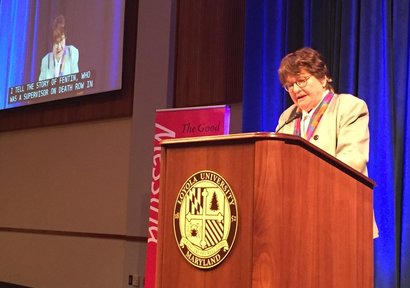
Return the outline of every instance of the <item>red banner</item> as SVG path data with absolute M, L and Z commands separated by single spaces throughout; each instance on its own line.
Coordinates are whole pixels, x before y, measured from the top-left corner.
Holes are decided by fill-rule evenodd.
M 230 110 L 229 106 L 223 105 L 218 106 L 196 107 L 191 108 L 163 109 L 156 111 L 154 145 L 153 165 L 152 174 L 151 193 L 149 215 L 147 250 L 146 261 L 145 284 L 145 288 L 155 288 L 155 283 L 156 258 L 157 244 L 158 220 L 159 203 L 160 157 L 161 148 L 160 141 L 167 139 L 199 136 L 220 135 L 229 133 Z

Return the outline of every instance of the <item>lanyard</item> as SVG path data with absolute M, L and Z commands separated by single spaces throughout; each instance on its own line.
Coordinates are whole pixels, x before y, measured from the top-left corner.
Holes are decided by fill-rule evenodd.
M 308 126 L 306 132 L 306 138 L 309 142 L 310 139 L 313 135 L 315 130 L 328 106 L 334 95 L 333 93 L 329 92 L 324 98 L 313 114 L 311 118 Z M 300 128 L 301 124 L 301 120 L 302 119 L 298 118 L 295 123 L 294 130 L 294 135 L 296 135 L 301 136 L 301 130 Z

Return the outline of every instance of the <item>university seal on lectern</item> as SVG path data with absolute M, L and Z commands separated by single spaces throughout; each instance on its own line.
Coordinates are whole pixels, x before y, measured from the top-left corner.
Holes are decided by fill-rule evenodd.
M 229 184 L 223 177 L 215 172 L 207 170 L 197 172 L 188 178 L 179 191 L 175 205 L 173 221 L 174 225 L 174 233 L 179 248 L 182 254 L 188 262 L 197 267 L 203 269 L 208 269 L 216 266 L 224 260 L 230 251 L 235 240 L 238 224 L 238 217 L 236 200 Z

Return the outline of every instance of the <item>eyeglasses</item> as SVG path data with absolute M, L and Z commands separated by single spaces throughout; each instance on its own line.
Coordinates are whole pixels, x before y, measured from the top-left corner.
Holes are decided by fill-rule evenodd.
M 55 47 L 62 46 L 64 39 L 65 41 L 65 36 L 63 36 L 59 38 L 53 43 L 54 48 Z
M 290 84 L 287 84 L 283 85 L 283 87 L 287 92 L 292 91 L 293 91 L 295 83 L 298 87 L 302 88 L 306 87 L 308 79 L 313 75 L 307 75 L 309 76 L 299 77 L 294 83 Z

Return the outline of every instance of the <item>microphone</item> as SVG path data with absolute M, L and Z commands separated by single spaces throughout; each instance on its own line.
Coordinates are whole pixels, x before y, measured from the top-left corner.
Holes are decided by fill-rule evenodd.
M 298 118 L 301 118 L 302 117 L 302 113 L 299 109 L 295 109 L 294 112 L 295 113 L 292 113 L 288 120 L 285 121 L 279 128 L 275 133 L 277 133 L 285 126 L 293 121 Z

